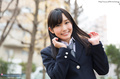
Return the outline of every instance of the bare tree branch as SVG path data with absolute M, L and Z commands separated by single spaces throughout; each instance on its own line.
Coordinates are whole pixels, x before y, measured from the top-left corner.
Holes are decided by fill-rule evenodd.
M 5 35 L 3 34 L 0 40 L 0 47 L 2 43 L 5 39 L 12 28 L 12 27 L 14 23 L 13 21 L 9 29 Z M 7 25 L 6 27 L 8 27 Z
M 23 44 L 30 45 L 30 43 L 27 43 L 23 41 L 20 42 Z
M 1 18 L 2 12 L 1 12 L 2 0 L 0 0 L 0 20 Z
M 37 24 L 39 24 L 43 21 L 41 19 Z
M 35 0 L 35 4 L 37 4 L 35 6 L 36 8 L 34 16 L 34 20 L 33 23 L 36 28 L 38 23 L 38 19 L 37 16 L 38 18 L 38 13 L 39 7 L 36 7 L 40 5 L 39 4 L 40 0 Z
M 64 0 L 65 9 L 70 12 L 70 0 Z
M 27 66 L 26 73 L 26 79 L 30 79 L 32 77 L 30 76 L 32 69 L 32 60 L 34 52 L 35 44 L 35 40 L 37 29 L 38 24 L 37 26 L 38 22 L 38 15 L 39 5 L 39 1 L 41 0 L 34 0 L 35 2 L 35 12 L 33 17 L 34 17 L 33 23 L 33 27 L 31 37 L 31 42 L 30 40 L 31 43 L 30 44 L 28 58 Z
M 81 5 L 79 8 L 77 1 L 78 0 L 75 0 L 74 7 L 75 7 L 73 12 L 74 16 L 74 21 L 75 19 L 76 24 L 78 24 L 78 17 L 83 11 L 83 9 Z
M 25 15 L 28 19 L 32 21 L 27 15 L 28 14 L 24 14 L 24 17 Z
M 37 39 L 36 40 L 36 41 L 42 39 L 49 37 L 48 36 L 48 34 L 44 33 L 46 34 L 44 34 L 40 37 Z
M 33 34 L 27 29 L 23 28 L 23 27 L 17 20 L 18 26 L 18 27 L 27 32 L 30 34 Z
M 9 36 L 13 39 L 18 40 L 16 41 L 21 41 L 21 40 L 14 38 L 10 33 Z
M 79 8 L 78 6 L 78 17 L 79 15 L 80 14 L 83 12 L 83 9 L 81 5 Z
M 3 31 L 0 41 L 0 47 L 1 45 L 5 39 L 12 28 L 13 25 L 15 21 L 18 14 L 18 9 L 17 11 L 18 7 L 18 4 L 19 0 L 16 1 L 16 6 L 14 10 L 13 14 L 9 20 L 8 20 L 6 25 Z M 7 32 L 6 31 L 8 27 L 9 25 L 9 28 Z M 5 34 L 5 32 L 6 32 L 6 33 Z
M 22 43 L 21 44 L 31 45 L 29 44 L 31 43 L 25 43 L 25 42 L 15 38 L 10 34 L 8 35 L 13 39 L 18 41 Z
M 7 23 L 4 29 L 3 30 L 1 38 L 3 38 L 6 30 L 8 26 L 8 25 L 10 22 L 11 21 L 7 21 Z
M 19 2 L 19 0 L 16 1 L 16 7 L 15 9 L 14 12 L 11 18 L 10 18 L 9 22 L 8 22 L 9 24 L 6 25 L 9 25 L 10 23 L 9 22 L 10 22 L 10 20 L 11 20 L 11 24 L 9 29 L 8 32 L 6 33 L 5 38 L 5 39 L 8 34 L 9 33 L 16 19 L 17 16 L 18 14 L 18 10 L 17 9 L 18 9 L 18 2 Z M 16 16 L 14 17 L 14 16 Z M 13 19 L 12 18 L 13 18 Z M 11 20 L 12 19 L 12 20 Z
M 13 1 L 14 0 L 11 0 L 11 1 L 6 8 L 2 13 L 1 17 L 2 17 L 5 11 L 8 10 L 8 9 L 10 5 Z

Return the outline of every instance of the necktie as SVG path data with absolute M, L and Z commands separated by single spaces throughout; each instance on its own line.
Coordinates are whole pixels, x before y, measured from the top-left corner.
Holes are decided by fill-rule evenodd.
M 71 49 L 71 53 L 75 58 L 75 53 L 73 49 L 74 42 L 73 39 L 68 47 Z

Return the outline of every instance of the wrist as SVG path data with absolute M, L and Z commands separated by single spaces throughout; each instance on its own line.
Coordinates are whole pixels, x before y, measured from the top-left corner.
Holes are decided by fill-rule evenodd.
M 97 42 L 93 42 L 92 45 L 96 45 L 100 44 L 98 40 Z
M 63 46 L 61 47 L 67 48 L 66 44 L 65 46 Z
M 62 45 L 57 48 L 60 48 L 62 47 L 67 48 L 67 46 L 66 45 Z

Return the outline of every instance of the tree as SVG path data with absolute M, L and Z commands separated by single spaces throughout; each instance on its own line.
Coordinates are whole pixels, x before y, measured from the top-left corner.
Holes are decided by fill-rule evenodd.
M 65 9 L 70 12 L 70 0 L 64 0 Z
M 27 64 L 26 71 L 26 79 L 31 79 L 31 75 L 30 77 L 32 69 L 32 62 L 33 56 L 35 49 L 36 41 L 39 41 L 37 40 L 47 38 L 47 34 L 41 33 L 40 37 L 39 38 L 39 39 L 36 38 L 38 30 L 38 29 L 40 22 L 38 19 L 39 16 L 40 18 L 39 13 L 39 7 L 40 1 L 43 1 L 41 0 L 34 0 L 35 5 L 35 9 L 34 13 L 31 13 L 33 18 L 32 25 L 32 31 L 27 30 L 29 29 L 24 28 L 24 24 L 23 26 L 19 21 L 18 19 L 17 23 L 18 22 L 19 29 L 20 28 L 24 31 L 30 34 L 30 43 L 27 43 L 23 41 L 20 43 L 24 44 L 28 44 L 29 46 L 29 51 Z
M 0 36 L 0 47 L 6 38 L 13 26 L 13 25 L 16 19 L 16 17 L 17 17 L 18 13 L 20 12 L 18 11 L 19 9 L 18 9 L 18 3 L 19 3 L 19 0 L 16 0 L 15 9 L 9 9 L 10 5 L 12 5 L 12 2 L 14 2 L 14 0 L 12 0 L 8 3 L 8 5 L 6 5 L 6 8 L 4 8 L 5 7 L 5 5 L 4 3 L 3 0 L 0 0 L 0 21 L 4 21 L 5 20 L 6 21 L 6 25 L 4 26 L 4 29 L 3 28 L 2 35 Z M 7 12 L 7 11 L 10 12 L 11 11 L 12 15 L 9 18 L 8 20 L 4 19 L 3 17 L 5 17 L 3 16 L 5 14 L 5 12 Z M 4 7 L 3 6 L 4 5 Z M 3 4 L 3 5 L 2 4 Z M 3 10 L 2 10 L 3 9 Z M 3 18 L 3 19 L 2 18 Z
M 18 64 L 22 66 L 22 73 L 25 73 L 26 69 L 26 64 L 28 63 L 20 62 L 22 63 Z M 33 62 L 32 64 L 32 72 L 34 72 L 36 68 L 36 66 Z
M 35 42 L 37 30 L 38 22 L 38 14 L 39 2 L 41 1 L 37 0 L 34 0 L 35 4 L 35 13 L 33 15 L 34 19 L 32 23 L 33 23 L 32 30 L 32 32 L 31 32 L 27 29 L 25 29 L 18 21 L 18 26 L 23 30 L 27 32 L 31 35 L 31 40 L 29 46 L 29 53 L 28 56 L 29 54 L 28 59 L 26 70 L 26 79 L 31 79 L 30 75 L 32 70 L 32 62 L 35 45 Z M 26 44 L 24 42 L 21 43 Z
M 6 74 L 7 72 L 9 63 L 5 61 L 3 61 L 0 57 L 0 75 L 2 74 Z M 5 77 L 1 77 L 3 78 L 0 77 L 0 79 L 5 79 L 7 78 Z
M 26 79 L 31 79 L 30 77 L 32 66 L 31 68 L 33 56 L 35 50 L 36 42 L 36 41 L 40 41 L 38 40 L 42 39 L 43 44 L 42 48 L 45 48 L 47 45 L 47 37 L 48 39 L 47 27 L 46 20 L 47 22 L 46 17 L 47 19 L 47 14 L 51 9 L 55 8 L 53 5 L 51 8 L 51 4 L 52 6 L 54 2 L 56 2 L 56 3 L 58 2 L 62 0 L 50 0 L 52 1 L 48 0 L 31 0 L 35 3 L 34 4 L 35 7 L 33 8 L 36 10 L 30 13 L 25 15 L 25 17 L 30 14 L 31 17 L 33 17 L 33 20 L 32 21 L 30 20 L 32 27 L 32 31 L 31 31 L 28 29 L 24 27 L 24 23 L 21 23 L 19 19 L 17 19 L 17 21 L 19 28 L 20 28 L 24 31 L 30 34 L 30 40 L 29 44 L 28 42 L 26 43 L 25 41 L 21 41 L 22 44 L 27 44 L 29 46 L 28 50 L 29 48 L 28 59 L 26 73 Z M 45 69 L 43 65 L 43 79 L 45 79 Z M 42 13 L 41 12 L 40 13 L 41 9 L 44 14 L 44 16 L 41 16 Z M 40 24 L 43 24 L 41 29 L 37 28 L 40 26 L 41 28 Z M 37 36 L 38 31 L 40 33 L 39 35 L 39 39 Z M 39 5 L 43 5 L 46 7 L 44 7 Z M 48 10 L 48 6 L 50 7 Z M 46 3 L 49 2 L 49 4 Z M 39 8 L 43 7 L 42 8 L 42 9 Z M 44 18 L 44 19 L 41 18 L 45 17 Z M 59 2 L 58 4 L 57 7 L 59 4 Z
M 75 22 L 76 22 L 77 25 L 78 23 L 78 18 L 83 11 L 82 5 L 79 6 L 78 2 L 76 1 L 78 0 L 74 0 L 74 5 L 72 5 L 70 4 L 70 0 L 64 0 L 65 8 L 67 11 L 72 13 L 74 17 Z M 71 6 L 74 6 L 73 12 L 70 12 L 73 10 L 70 11 L 71 8 L 72 10 Z
M 74 12 L 73 13 L 75 22 L 76 22 L 77 25 L 78 23 L 78 19 L 79 15 L 83 12 L 83 10 L 82 6 L 78 6 L 77 0 L 75 0 L 74 5 Z
M 0 74 L 3 73 L 5 73 L 6 74 L 8 69 L 8 65 L 9 63 L 5 61 L 3 61 L 0 57 Z
M 107 55 L 109 58 L 110 63 L 112 63 L 116 65 L 116 69 L 115 70 L 117 77 L 117 79 L 120 79 L 120 49 L 119 49 L 114 45 L 111 44 L 106 46 L 106 51 Z

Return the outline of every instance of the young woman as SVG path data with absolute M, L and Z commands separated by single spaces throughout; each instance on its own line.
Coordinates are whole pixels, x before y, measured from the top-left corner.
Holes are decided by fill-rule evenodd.
M 108 60 L 101 43 L 100 40 L 98 33 L 94 32 L 92 32 L 88 34 L 83 31 L 78 27 L 69 13 L 65 10 L 61 8 L 57 8 L 53 10 L 52 10 L 49 15 L 48 18 L 48 28 L 51 44 L 51 45 L 41 50 L 41 54 L 43 61 L 43 63 L 46 68 L 46 70 L 51 79 L 96 79 L 96 77 L 94 71 L 94 70 L 100 75 L 104 75 L 108 73 L 109 69 Z M 71 47 L 72 45 L 72 49 Z

